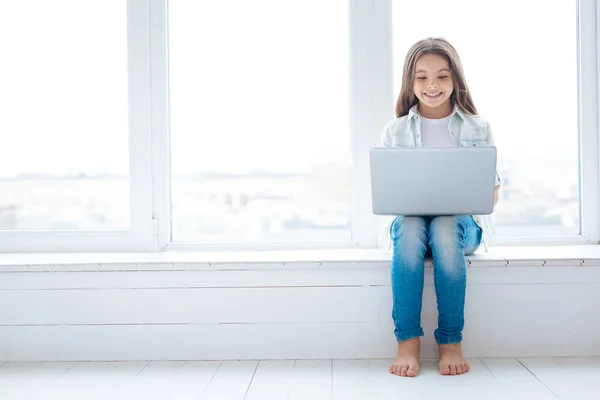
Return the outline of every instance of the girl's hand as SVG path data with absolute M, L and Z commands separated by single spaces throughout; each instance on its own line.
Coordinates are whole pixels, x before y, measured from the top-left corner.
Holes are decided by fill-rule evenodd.
M 499 200 L 499 190 L 500 186 L 495 186 L 494 195 L 494 205 L 495 207 Z

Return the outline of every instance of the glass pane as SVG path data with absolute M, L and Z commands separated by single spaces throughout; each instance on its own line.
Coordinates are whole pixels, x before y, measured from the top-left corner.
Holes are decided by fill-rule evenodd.
M 236 242 L 251 241 L 323 241 L 350 237 L 349 153 L 347 1 L 295 1 L 259 0 L 196 1 L 173 0 L 169 2 L 171 139 L 172 179 L 172 237 L 174 241 Z
M 399 93 L 404 59 L 411 45 L 423 38 L 431 36 L 445 37 L 455 46 L 462 60 L 466 78 L 478 112 L 490 122 L 498 149 L 498 168 L 503 181 L 500 201 L 495 209 L 497 236 L 541 236 L 580 233 L 578 155 L 576 1 L 513 0 L 489 2 L 474 0 L 424 0 L 420 2 L 393 0 L 395 94 Z
M 126 3 L 120 0 L 94 2 L 75 0 L 20 0 L 1 2 L 0 8 L 0 52 L 2 59 L 0 66 L 0 136 L 3 144 L 0 148 L 0 230 L 122 230 L 129 228 L 127 64 Z

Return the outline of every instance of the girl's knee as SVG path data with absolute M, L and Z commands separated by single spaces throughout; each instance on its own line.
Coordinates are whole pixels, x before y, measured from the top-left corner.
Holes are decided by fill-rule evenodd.
M 462 247 L 463 240 L 461 238 L 461 229 L 458 217 L 452 216 L 442 216 L 433 218 L 429 227 L 429 242 L 432 249 L 436 248 L 442 250 L 442 249 L 447 253 L 453 250 L 460 251 Z
M 453 234 L 458 231 L 458 218 L 454 216 L 440 216 L 432 219 L 430 225 L 430 232 L 435 235 L 440 234 L 444 235 Z
M 412 269 L 422 266 L 427 244 L 427 226 L 423 217 L 397 217 L 392 226 L 391 233 L 394 251 L 393 260 L 394 269 L 401 265 Z
M 410 265 L 419 264 L 422 260 L 427 249 L 427 225 L 425 219 L 421 217 L 397 217 L 392 225 L 391 234 L 394 246 L 394 259 L 401 259 Z
M 393 222 L 391 228 L 391 236 L 394 241 L 401 237 L 408 239 L 419 239 L 426 236 L 427 231 L 427 227 L 425 219 L 421 217 L 412 217 L 398 216 Z

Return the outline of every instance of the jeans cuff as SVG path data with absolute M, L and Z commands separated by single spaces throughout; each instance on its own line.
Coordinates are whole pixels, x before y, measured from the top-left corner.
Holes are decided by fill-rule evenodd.
M 437 332 L 434 333 L 435 339 L 438 345 L 449 344 L 457 344 L 462 342 L 462 335 L 461 333 L 453 335 L 444 335 Z
M 395 335 L 398 342 L 402 342 L 408 340 L 424 336 L 424 332 L 422 328 L 416 328 L 418 329 L 414 329 L 406 331 L 398 332 L 398 330 L 395 330 Z

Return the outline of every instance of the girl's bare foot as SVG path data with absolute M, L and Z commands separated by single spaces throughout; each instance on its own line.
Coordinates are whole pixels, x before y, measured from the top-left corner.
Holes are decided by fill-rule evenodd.
M 419 366 L 418 362 L 420 354 L 420 338 L 416 338 L 401 342 L 398 342 L 398 353 L 396 359 L 390 367 L 388 372 L 399 376 L 412 377 L 416 377 L 419 370 Z
M 439 367 L 442 375 L 460 375 L 466 373 L 470 370 L 470 366 L 464 359 L 462 355 L 462 350 L 461 343 L 456 344 L 449 344 L 439 345 L 439 352 L 440 358 Z

